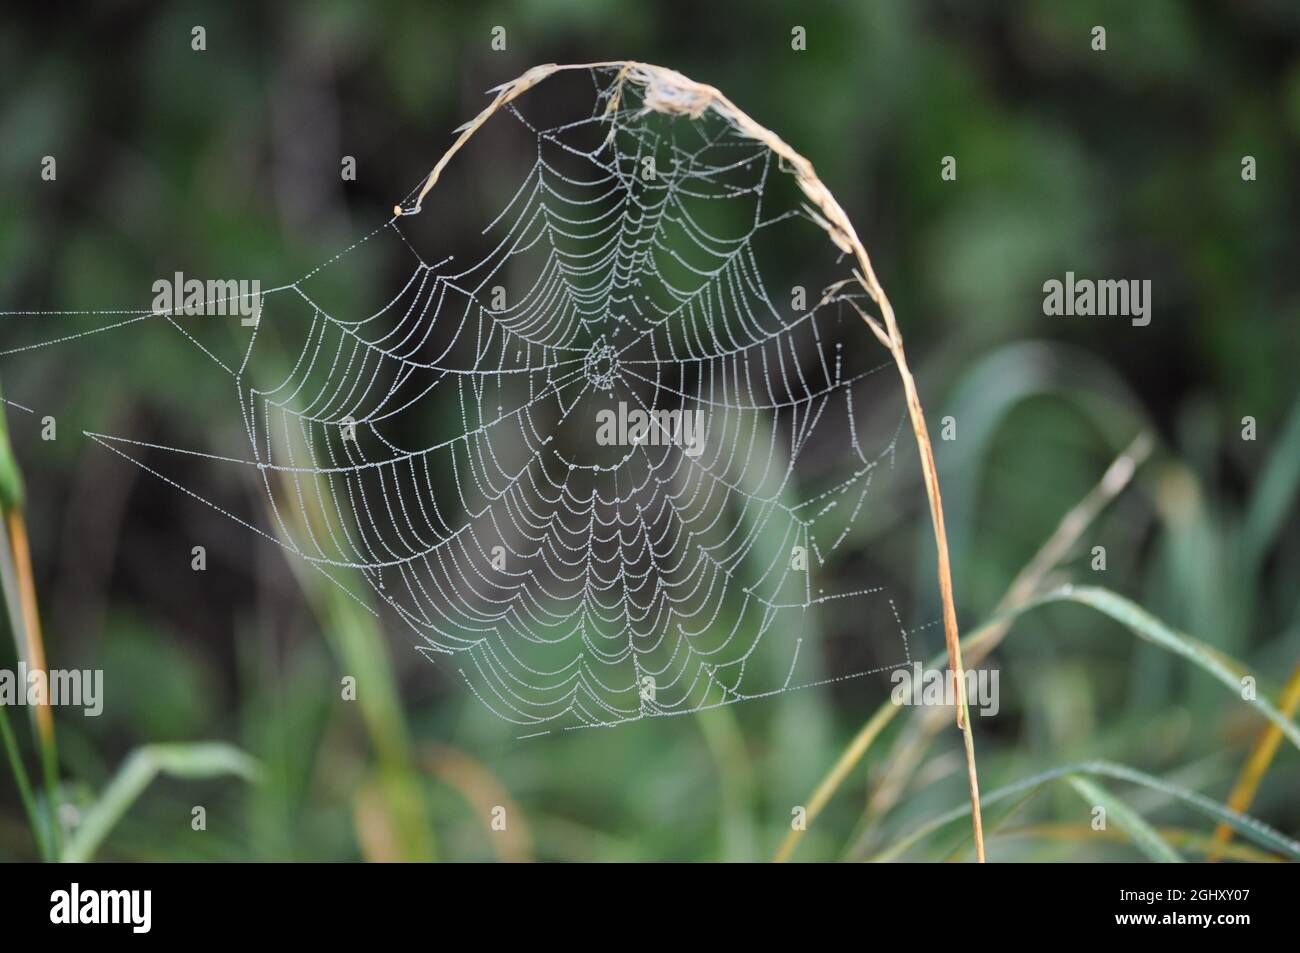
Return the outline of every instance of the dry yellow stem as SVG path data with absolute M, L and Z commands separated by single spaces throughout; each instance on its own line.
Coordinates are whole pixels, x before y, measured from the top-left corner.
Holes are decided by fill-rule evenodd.
M 37 603 L 28 537 L 21 509 L 15 508 L 8 511 L 6 517 L 7 530 L 18 582 L 26 662 L 30 669 L 43 671 L 48 678 Z M 52 744 L 54 731 L 48 691 L 39 698 L 35 713 L 37 729 L 43 744 Z
M 993 616 L 1000 616 L 1032 599 L 1102 510 L 1127 486 L 1138 468 L 1146 461 L 1153 449 L 1153 438 L 1143 431 L 1112 462 L 1094 488 L 1064 516 L 1053 533 L 1017 575 L 994 609 Z M 919 766 L 933 736 L 942 725 L 942 710 L 932 709 L 918 713 L 892 749 L 895 753 L 887 763 L 867 808 L 868 819 L 881 816 L 898 800 L 907 781 Z M 967 646 L 967 656 L 977 665 L 997 647 L 1010 629 L 1010 622 L 996 624 Z
M 499 780 L 481 763 L 462 751 L 448 746 L 435 744 L 427 747 L 418 759 L 425 770 L 457 790 L 488 827 L 489 838 L 498 860 L 505 862 L 530 862 L 533 858 L 533 842 L 524 814 Z M 506 825 L 498 830 L 491 827 L 493 811 L 503 809 Z
M 1282 730 L 1277 724 L 1269 723 L 1257 740 L 1247 761 L 1228 798 L 1227 806 L 1240 813 L 1246 813 L 1279 747 L 1283 737 Z M 1284 717 L 1290 719 L 1300 707 L 1300 664 L 1291 673 L 1277 706 Z M 1228 846 L 1234 832 L 1229 825 L 1221 823 L 1215 830 L 1212 840 L 1212 848 L 1207 859 L 1210 863 L 1217 862 Z
M 610 106 L 621 100 L 623 84 L 633 81 L 644 88 L 643 105 L 652 111 L 698 118 L 710 110 L 746 136 L 766 145 L 781 161 L 782 168 L 792 174 L 810 204 L 809 211 L 839 249 L 856 260 L 856 280 L 878 308 L 883 322 L 878 322 L 859 308 L 859 313 L 892 356 L 903 383 L 910 421 L 918 448 L 937 550 L 937 575 L 942 604 L 946 646 L 955 691 L 957 724 L 963 733 L 977 861 L 985 860 L 977 773 L 956 614 L 952 594 L 951 569 L 938 480 L 931 441 L 915 382 L 908 365 L 894 311 L 876 276 L 870 260 L 845 211 L 815 172 L 812 164 L 777 135 L 748 116 L 715 87 L 694 81 L 674 70 L 635 61 L 612 61 L 581 64 L 542 64 L 497 88 L 494 100 L 461 130 L 458 138 L 435 165 L 410 208 L 394 207 L 394 215 L 419 214 L 424 199 L 435 185 L 448 162 L 496 111 L 556 72 L 607 68 L 618 69 Z

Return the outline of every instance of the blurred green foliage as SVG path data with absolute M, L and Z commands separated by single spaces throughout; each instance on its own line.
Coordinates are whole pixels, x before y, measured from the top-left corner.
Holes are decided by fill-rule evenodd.
M 985 622 L 1013 577 L 1138 430 L 1154 432 L 1161 448 L 1061 565 L 1055 578 L 1105 585 L 1248 667 L 1271 698 L 1300 659 L 1300 546 L 1295 505 L 1300 459 L 1300 273 L 1295 266 L 1300 160 L 1300 8 L 1291 2 L 861 2 L 632 5 L 601 0 L 453 5 L 406 0 L 386 4 L 118 3 L 84 11 L 38 7 L 6 11 L 0 62 L 0 309 L 139 307 L 153 277 L 175 272 L 295 277 L 353 241 L 421 178 L 489 88 L 540 62 L 642 58 L 715 85 L 810 158 L 853 218 L 897 309 L 932 423 L 951 413 L 959 438 L 938 448 L 963 626 Z M 5 394 L 37 413 L 8 412 L 22 470 L 51 665 L 104 668 L 110 693 L 102 719 L 58 713 L 65 800 L 89 806 L 130 751 L 149 743 L 224 739 L 259 762 L 258 781 L 164 777 L 149 786 L 103 842 L 100 857 L 130 859 L 491 858 L 503 849 L 485 825 L 494 796 L 510 798 L 519 852 L 545 859 L 756 859 L 769 857 L 809 792 L 888 691 L 883 682 L 805 692 L 693 716 L 524 742 L 372 615 L 297 577 L 278 551 L 80 437 L 82 428 L 180 445 L 228 386 L 182 338 L 106 335 L 61 350 L 0 357 Z M 982 780 L 993 789 L 1066 763 L 1106 758 L 1222 801 L 1264 722 L 1199 671 L 1088 609 L 1063 604 L 1035 611 L 992 661 L 1002 669 L 1002 713 L 976 725 Z M 945 731 L 892 810 L 864 825 L 862 812 L 901 717 L 806 833 L 797 858 L 838 858 L 856 845 L 871 854 L 965 801 L 958 736 Z M 989 852 L 998 859 L 1131 859 L 1142 856 L 1124 839 L 1012 835 L 1031 820 L 1086 827 L 1090 814 L 1074 789 L 1059 784 L 992 825 Z M 1066 272 L 1152 279 L 1156 314 L 1150 327 L 1042 315 L 1041 282 Z M 1300 832 L 1300 753 L 1284 745 L 1251 810 L 1281 832 Z M 1151 824 L 1208 830 L 1207 821 L 1165 790 L 1094 778 Z M 0 787 L 0 858 L 32 858 L 35 848 L 9 775 Z M 908 569 L 919 618 L 937 617 L 930 556 Z M 960 823 L 906 854 L 937 859 L 966 848 Z M 339 704 L 339 678 L 365 667 L 361 705 Z M 895 503 L 916 540 L 930 532 L 918 499 Z M 243 512 L 255 512 L 255 492 L 233 480 L 216 490 Z M 195 540 L 208 546 L 209 573 L 187 570 Z M 60 438 L 42 442 L 36 420 L 56 415 Z M 358 181 L 340 181 L 340 156 L 357 157 Z M 508 51 L 489 50 L 490 28 L 507 26 Z M 957 182 L 939 179 L 942 156 L 958 158 Z M 190 830 L 192 805 L 207 806 L 208 830 Z M 1107 51 L 1088 48 L 1093 25 L 1106 25 Z M 808 51 L 790 50 L 793 25 L 807 27 Z M 1242 156 L 1258 159 L 1258 181 L 1241 181 Z M 58 157 L 57 181 L 38 178 L 45 155 Z M 193 25 L 207 28 L 207 51 L 190 50 Z M 1108 551 L 1105 573 L 1089 568 L 1094 545 Z M 942 645 L 936 628 L 920 635 L 926 655 Z M 1245 415 L 1257 420 L 1258 439 L 1240 438 Z

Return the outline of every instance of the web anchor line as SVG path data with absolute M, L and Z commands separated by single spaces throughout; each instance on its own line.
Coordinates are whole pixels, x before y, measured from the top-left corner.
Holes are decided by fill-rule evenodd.
M 908 635 L 888 586 L 858 577 L 907 415 L 874 349 L 842 346 L 862 335 L 860 285 L 844 273 L 843 252 L 824 242 L 825 222 L 788 183 L 786 159 L 722 115 L 660 108 L 665 89 L 630 81 L 627 66 L 595 66 L 591 108 L 543 124 L 521 96 L 542 77 L 505 87 L 434 171 L 383 223 L 296 280 L 263 291 L 259 321 L 233 359 L 174 309 L 43 313 L 102 322 L 1 351 L 7 356 L 129 327 L 169 327 L 231 380 L 240 425 L 236 449 L 211 452 L 86 430 L 85 437 L 279 546 L 375 612 L 372 601 L 416 635 L 421 654 L 451 663 L 475 699 L 528 736 L 685 714 L 891 671 L 912 662 Z M 472 260 L 426 252 L 432 189 L 453 153 L 489 120 L 509 124 L 533 142 L 516 186 L 482 232 L 486 251 Z M 238 513 L 166 474 L 168 462 L 194 457 L 257 488 L 265 504 L 259 519 Z M 884 644 L 848 675 L 823 672 L 825 642 L 844 630 L 861 640 L 863 619 Z M 372 300 L 348 290 L 365 271 L 366 251 L 399 263 Z M 791 260 L 810 247 L 826 250 L 819 276 Z

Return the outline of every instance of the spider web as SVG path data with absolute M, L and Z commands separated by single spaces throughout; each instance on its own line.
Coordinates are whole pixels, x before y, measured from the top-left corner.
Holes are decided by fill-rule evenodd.
M 203 319 L 153 311 L 42 312 L 109 322 L 0 351 L 0 357 L 123 327 L 165 321 L 232 378 L 245 442 L 243 452 L 218 454 L 91 432 L 88 437 L 279 545 L 335 581 L 357 571 L 432 659 L 448 661 L 481 703 L 528 734 L 686 713 L 911 664 L 908 634 L 886 580 L 864 586 L 858 562 L 881 474 L 892 474 L 904 418 L 892 365 L 834 282 L 851 274 L 770 150 L 717 116 L 667 116 L 646 108 L 643 89 L 596 68 L 576 85 L 557 78 L 500 110 L 458 159 L 462 187 L 442 182 L 419 211 L 406 198 L 402 212 L 295 282 L 262 290 L 260 319 L 233 357 L 223 355 Z M 265 496 L 269 516 L 260 527 L 169 477 L 158 462 L 176 454 L 248 468 Z M 504 199 L 471 254 L 450 247 L 458 198 L 474 191 L 503 156 L 518 165 L 518 186 Z M 887 663 L 831 675 L 803 642 L 830 618 L 859 639 L 883 633 L 897 641 Z M 648 424 L 602 441 L 599 421 L 634 419 L 639 410 Z

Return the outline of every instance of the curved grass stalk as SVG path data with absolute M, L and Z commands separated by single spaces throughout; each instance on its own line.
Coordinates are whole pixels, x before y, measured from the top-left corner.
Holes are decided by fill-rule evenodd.
M 4 549 L 2 558 L 5 602 L 18 655 L 32 669 L 47 672 L 29 544 L 23 512 L 24 490 L 21 472 L 11 447 L 0 393 L 0 514 L 4 521 Z M 41 764 L 48 821 L 44 836 L 34 830 L 39 844 L 44 843 L 47 854 L 58 854 L 61 841 L 59 798 L 58 758 L 52 711 L 47 697 L 39 698 L 33 714 L 33 727 Z M 15 777 L 21 772 L 21 762 L 14 761 Z
M 27 530 L 21 507 L 15 507 L 4 513 L 10 555 L 17 582 L 19 600 L 18 617 L 21 622 L 22 643 L 19 654 L 32 669 L 48 673 L 41 628 Z M 39 699 L 34 711 L 34 724 L 46 792 L 50 837 L 56 852 L 61 838 L 59 807 L 60 803 L 57 748 L 52 710 L 48 696 Z
M 1102 785 L 1080 775 L 1071 775 L 1066 778 L 1069 783 L 1086 803 L 1095 807 L 1102 807 L 1135 846 L 1152 861 L 1166 863 L 1181 863 L 1185 860 L 1165 840 L 1137 811 Z
M 494 113 L 557 72 L 603 68 L 619 69 L 617 80 L 607 108 L 611 112 L 617 108 L 624 82 L 643 86 L 645 108 L 662 113 L 697 118 L 710 111 L 732 125 L 738 132 L 767 146 L 781 161 L 781 168 L 792 175 L 808 201 L 811 217 L 826 231 L 833 244 L 855 261 L 854 279 L 881 312 L 877 319 L 850 301 L 879 342 L 890 352 L 903 384 L 909 417 L 920 458 L 936 548 L 936 574 L 941 596 L 948 666 L 953 681 L 957 726 L 962 733 L 977 861 L 985 860 L 977 770 L 953 591 L 949 551 L 936 466 L 923 410 L 912 373 L 909 368 L 894 310 L 876 275 L 871 262 L 846 212 L 814 171 L 813 164 L 772 131 L 758 123 L 713 86 L 699 83 L 673 70 L 641 62 L 618 60 L 580 64 L 543 64 L 496 88 L 494 101 L 460 129 L 458 138 L 436 163 L 410 207 L 393 206 L 394 216 L 419 214 L 424 199 L 434 187 L 450 160 Z
M 1178 799 L 1214 820 L 1227 824 L 1243 836 L 1268 850 L 1300 862 L 1300 843 L 1290 838 L 1259 820 L 1235 811 L 1198 793 L 1170 783 L 1123 765 L 1102 761 L 1093 761 L 1066 765 L 1048 770 L 984 795 L 984 804 L 990 805 L 1034 791 L 1050 781 L 1080 775 L 1104 777 L 1133 783 Z M 895 859 L 939 829 L 965 816 L 969 809 L 963 805 L 931 819 L 871 859 L 875 861 L 887 861 Z
M 963 646 L 974 654 L 995 638 L 1000 639 L 1004 628 L 1032 609 L 1053 603 L 1074 602 L 1091 607 L 1121 623 L 1139 638 L 1187 659 L 1229 688 L 1236 697 L 1241 697 L 1239 679 L 1230 666 L 1245 670 L 1240 664 L 1223 658 L 1222 653 L 1213 652 L 1197 640 L 1171 629 L 1128 599 L 1100 588 L 1066 586 L 1030 601 L 985 623 L 967 635 Z M 860 731 L 816 790 L 809 804 L 808 821 L 814 818 L 813 805 L 820 811 L 880 733 L 903 708 L 887 700 Z M 1244 699 L 1300 750 L 1300 729 L 1266 699 Z M 788 859 L 800 837 L 788 835 L 774 859 L 779 862 Z M 926 665 L 940 665 L 943 656 L 935 656 Z
M 1283 735 L 1282 729 L 1277 724 L 1269 724 L 1264 729 L 1253 747 L 1250 755 L 1230 793 L 1227 803 L 1234 810 L 1245 812 L 1249 807 L 1280 745 Z M 1300 664 L 1291 673 L 1280 697 L 1279 706 L 1281 713 L 1288 719 L 1293 718 L 1300 707 Z M 1223 854 L 1231 839 L 1232 827 L 1221 823 L 1213 834 L 1213 848 L 1206 859 L 1210 862 L 1216 862 Z
M 1198 640 L 1167 626 L 1136 603 L 1103 588 L 1067 586 L 1027 604 L 1023 611 L 1052 602 L 1072 601 L 1087 605 L 1104 613 L 1127 627 L 1140 638 L 1187 659 L 1221 683 L 1275 726 L 1300 751 L 1300 726 L 1281 713 L 1269 700 L 1257 697 L 1243 698 L 1239 672 L 1246 671 L 1247 667 L 1226 658 L 1223 653 L 1211 649 Z
M 1120 829 L 1095 830 L 1088 824 L 1043 823 L 1026 825 L 998 832 L 995 836 L 1001 839 L 1036 838 L 1080 843 L 1097 839 L 1125 842 L 1129 837 Z M 1178 827 L 1160 826 L 1154 828 L 1161 838 L 1174 847 L 1193 853 L 1209 855 L 1216 848 L 1211 839 L 1201 832 Z M 1249 845 L 1232 842 L 1220 849 L 1225 859 L 1251 863 L 1286 863 L 1285 859 L 1274 854 Z
M 1062 519 L 1052 534 L 1016 576 L 994 609 L 994 614 L 1001 614 L 1023 604 L 1042 588 L 1049 576 L 1074 548 L 1083 534 L 1109 504 L 1128 486 L 1136 472 L 1150 456 L 1155 444 L 1149 433 L 1142 432 L 1112 461 L 1098 482 Z M 883 772 L 867 805 L 865 824 L 885 815 L 902 795 L 908 781 L 920 766 L 934 736 L 943 725 L 943 710 L 917 709 L 907 727 L 893 744 Z M 996 648 L 1010 627 L 1010 622 L 989 632 L 989 637 L 967 653 L 972 664 L 979 664 Z
M 61 859 L 67 862 L 88 862 L 111 830 L 157 775 L 164 774 L 185 779 L 205 779 L 231 774 L 253 783 L 259 774 L 256 762 L 244 752 L 223 743 L 195 743 L 191 744 L 155 744 L 136 749 L 126 760 L 97 800 L 85 814 L 63 851 Z

